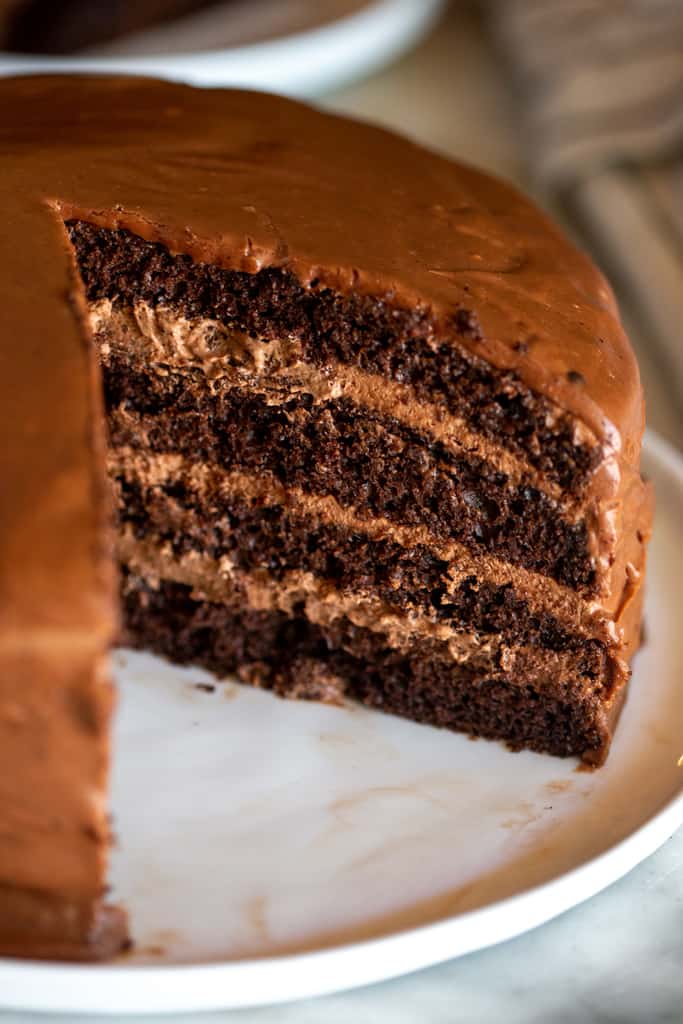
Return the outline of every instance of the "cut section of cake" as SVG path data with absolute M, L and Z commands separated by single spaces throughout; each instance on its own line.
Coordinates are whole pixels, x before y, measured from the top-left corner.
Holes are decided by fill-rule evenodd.
M 61 911 L 43 915 L 42 951 L 60 956 L 110 952 L 123 933 L 97 946 L 107 840 L 105 786 L 110 688 L 102 665 L 117 621 L 110 568 L 119 561 L 122 641 L 293 697 L 339 702 L 349 698 L 411 719 L 599 765 L 607 755 L 638 641 L 652 495 L 639 476 L 643 405 L 637 367 L 605 280 L 526 199 L 510 187 L 384 132 L 273 97 L 125 79 L 41 78 L 1 83 L 6 105 L 4 179 L 3 303 L 10 327 L 1 342 L 0 423 L 11 443 L 3 455 L 0 652 L 0 730 L 21 770 L 10 780 L 0 772 L 0 884 L 24 910 L 0 911 L 0 950 L 30 950 L 41 906 L 59 902 Z M 54 937 L 71 906 L 86 908 L 66 949 Z M 26 721 L 46 691 L 60 713 Z M 114 498 L 116 530 L 106 523 L 106 472 Z M 36 850 L 63 851 L 56 873 Z M 44 776 L 55 815 L 33 791 Z M 31 670 L 14 667 L 32 651 L 44 652 Z M 69 583 L 62 602 L 54 575 L 63 568 Z
M 481 346 L 480 311 L 458 307 L 445 330 L 422 308 L 388 304 L 386 298 L 301 279 L 280 265 L 243 273 L 200 262 L 131 233 L 71 219 L 67 225 L 85 287 L 92 333 L 100 352 L 109 430 L 109 467 L 117 498 L 126 641 L 291 695 L 333 700 L 348 697 L 422 721 L 597 763 L 605 757 L 626 675 L 628 650 L 610 638 L 612 578 L 619 573 L 620 589 L 640 571 L 642 540 L 615 531 L 614 515 L 640 515 L 644 490 L 636 477 L 623 497 L 623 508 L 601 507 L 595 498 L 595 479 L 610 486 L 604 451 L 587 425 L 466 349 L 460 338 Z M 569 372 L 567 384 L 581 390 L 583 376 Z

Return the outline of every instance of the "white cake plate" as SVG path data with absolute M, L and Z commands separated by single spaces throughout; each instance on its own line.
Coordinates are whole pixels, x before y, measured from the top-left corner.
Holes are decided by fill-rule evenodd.
M 136 948 L 114 964 L 89 966 L 0 961 L 0 1006 L 35 1010 L 133 1012 L 189 1011 L 255 1005 L 321 994 L 394 977 L 508 939 L 542 923 L 608 886 L 660 846 L 683 823 L 683 685 L 681 526 L 683 519 L 683 460 L 660 439 L 648 437 L 645 465 L 656 485 L 658 506 L 648 582 L 646 646 L 637 657 L 632 688 L 607 766 L 594 773 L 577 770 L 577 763 L 529 753 L 511 754 L 502 745 L 469 739 L 356 707 L 342 709 L 284 701 L 233 682 L 218 683 L 213 693 L 196 687 L 214 681 L 206 672 L 176 669 L 150 656 L 123 652 L 117 655 L 122 704 L 115 737 L 114 809 L 119 841 L 113 864 L 114 895 L 128 906 Z

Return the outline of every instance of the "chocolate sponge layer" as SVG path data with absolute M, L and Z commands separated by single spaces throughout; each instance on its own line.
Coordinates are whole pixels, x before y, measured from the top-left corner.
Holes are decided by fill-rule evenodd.
M 165 581 L 153 588 L 140 578 L 124 573 L 122 589 L 125 624 L 123 643 L 152 650 L 177 662 L 201 665 L 221 675 L 237 672 L 241 679 L 286 696 L 337 701 L 346 696 L 383 710 L 425 723 L 507 742 L 512 748 L 527 748 L 562 756 L 578 755 L 593 763 L 600 763 L 607 754 L 610 732 L 606 705 L 598 692 L 587 692 L 582 684 L 549 677 L 540 688 L 472 664 L 453 663 L 446 644 L 428 639 L 415 644 L 408 653 L 387 646 L 382 634 L 356 626 L 343 617 L 324 627 L 311 623 L 304 615 L 254 611 L 241 607 L 195 600 L 189 587 Z

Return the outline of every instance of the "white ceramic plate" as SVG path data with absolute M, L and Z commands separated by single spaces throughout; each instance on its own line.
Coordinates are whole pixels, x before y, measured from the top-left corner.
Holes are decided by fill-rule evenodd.
M 278 92 L 301 97 L 311 97 L 340 86 L 383 65 L 410 47 L 427 31 L 445 5 L 445 0 L 376 0 L 359 11 L 316 29 L 228 49 L 149 55 L 46 57 L 0 53 L 0 74 L 75 72 L 119 73 L 155 76 L 205 86 L 230 86 Z
M 253 1005 L 325 993 L 396 976 L 507 939 L 550 919 L 616 880 L 665 841 L 683 821 L 683 769 L 676 766 L 683 749 L 683 580 L 680 573 L 683 460 L 659 439 L 647 439 L 646 471 L 654 478 L 659 508 L 650 559 L 646 646 L 637 657 L 632 688 L 607 765 L 596 773 L 577 771 L 577 763 L 529 753 L 511 754 L 503 746 L 424 727 L 356 707 L 340 709 L 282 700 L 228 681 L 207 693 L 195 685 L 213 681 L 202 671 L 177 669 L 149 656 L 124 652 L 118 655 L 122 702 L 115 740 L 114 809 L 120 842 L 112 865 L 115 893 L 130 909 L 135 952 L 107 966 L 54 965 L 0 960 L 0 1004 L 7 1007 L 70 1011 L 181 1011 Z

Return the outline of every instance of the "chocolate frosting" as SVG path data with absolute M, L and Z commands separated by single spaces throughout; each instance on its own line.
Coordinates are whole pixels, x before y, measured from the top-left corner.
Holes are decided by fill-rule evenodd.
M 605 461 L 594 492 L 608 507 L 599 529 L 633 534 L 643 506 L 640 488 L 622 515 L 622 495 L 634 494 L 643 424 L 643 404 L 637 365 L 618 319 L 613 295 L 601 275 L 535 207 L 510 187 L 374 127 L 323 114 L 292 101 L 257 93 L 211 91 L 135 78 L 42 76 L 3 80 L 0 128 L 0 288 L 3 317 L 0 347 L 0 477 L 4 491 L 0 509 L 0 887 L 56 895 L 75 907 L 96 906 L 103 886 L 107 836 L 105 796 L 110 688 L 101 662 L 116 625 L 96 367 L 83 324 L 85 311 L 63 222 L 71 217 L 129 231 L 198 260 L 252 273 L 269 264 L 289 268 L 301 281 L 372 294 L 395 306 L 419 306 L 430 312 L 439 343 L 463 345 L 498 367 L 513 369 L 524 382 L 572 415 L 604 445 Z M 26 938 L 0 909 L 0 949 L 26 951 Z M 464 309 L 478 328 L 464 335 L 455 329 Z M 73 946 L 89 941 L 86 927 Z

